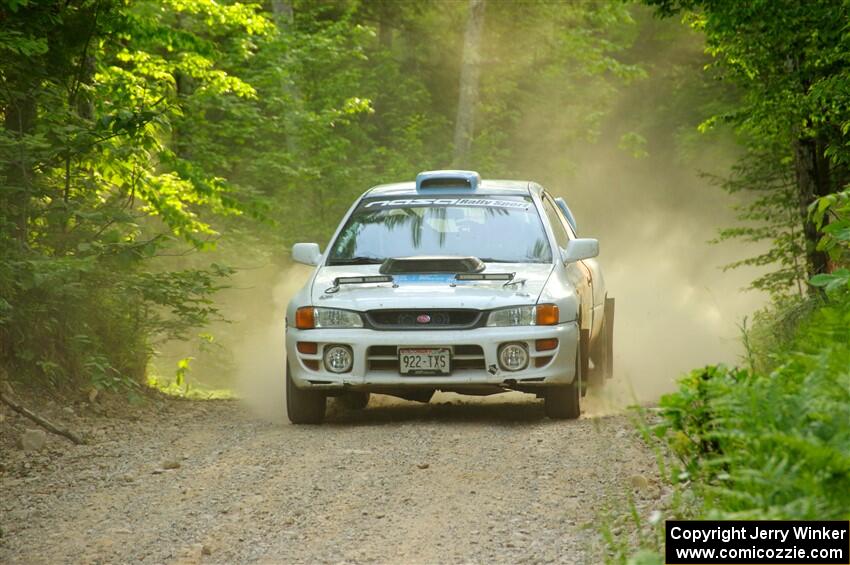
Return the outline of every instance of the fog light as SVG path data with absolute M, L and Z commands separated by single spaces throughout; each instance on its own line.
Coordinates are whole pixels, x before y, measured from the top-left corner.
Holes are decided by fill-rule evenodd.
M 515 343 L 509 343 L 501 346 L 498 355 L 499 361 L 501 368 L 507 371 L 518 371 L 524 369 L 528 365 L 529 356 L 526 348 L 523 344 Z
M 323 356 L 325 368 L 331 372 L 336 373 L 344 373 L 350 371 L 353 363 L 353 356 L 350 348 L 342 345 L 333 345 L 324 347 L 324 356 Z

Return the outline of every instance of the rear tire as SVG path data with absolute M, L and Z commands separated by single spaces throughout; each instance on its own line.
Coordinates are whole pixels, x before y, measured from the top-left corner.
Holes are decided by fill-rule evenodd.
M 337 401 L 345 410 L 361 410 L 367 407 L 370 397 L 370 392 L 354 391 L 347 391 L 337 397 Z
M 321 424 L 324 420 L 326 409 L 326 396 L 322 393 L 311 390 L 299 389 L 293 382 L 288 363 L 286 369 L 286 399 L 287 415 L 290 421 L 294 424 Z
M 581 412 L 580 405 L 581 389 L 582 385 L 581 372 L 580 347 L 576 356 L 576 373 L 573 382 L 568 385 L 549 388 L 545 393 L 544 404 L 546 416 L 552 419 L 576 419 L 580 417 Z

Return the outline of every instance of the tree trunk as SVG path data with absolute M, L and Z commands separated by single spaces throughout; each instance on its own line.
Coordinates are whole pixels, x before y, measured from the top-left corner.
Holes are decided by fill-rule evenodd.
M 484 26 L 485 0 L 469 0 L 469 11 L 464 40 L 463 57 L 460 76 L 459 98 L 455 128 L 453 164 L 457 167 L 468 166 L 469 157 L 475 132 L 474 128 L 475 108 L 478 102 L 480 67 L 480 54 L 481 40 Z
M 386 50 L 390 50 L 392 46 L 393 34 L 393 30 L 390 22 L 390 18 L 392 6 L 386 2 L 382 2 L 380 5 L 380 9 L 378 21 L 378 38 L 380 47 Z
M 2 215 L 11 220 L 14 237 L 21 245 L 26 245 L 28 235 L 29 207 L 32 184 L 32 172 L 31 158 L 26 152 L 24 138 L 33 132 L 36 123 L 37 113 L 36 102 L 30 91 L 31 83 L 25 78 L 21 76 L 19 81 L 15 81 L 9 89 L 17 94 L 5 108 L 4 129 L 11 133 L 18 150 L 13 158 L 3 166 L 5 179 L 5 184 L 0 191 L 0 204 L 4 208 Z
M 295 116 L 288 116 L 284 121 L 284 131 L 288 153 L 295 158 L 300 149 L 299 136 L 299 126 L 298 121 L 303 113 L 303 96 L 296 81 L 284 80 L 281 84 L 281 88 L 290 98 L 292 102 L 292 107 L 289 113 Z M 272 0 L 271 4 L 274 21 L 280 30 L 291 30 L 294 25 L 294 11 L 292 2 L 288 0 Z M 292 60 L 288 58 L 283 62 L 285 66 L 291 65 Z
M 809 277 L 819 273 L 828 272 L 829 268 L 828 254 L 817 249 L 817 245 L 823 234 L 810 218 L 808 208 L 817 198 L 831 193 L 832 189 L 830 179 L 828 159 L 824 156 L 824 145 L 811 138 L 797 138 L 793 144 L 798 197 L 806 249 L 807 269 Z
M 188 127 L 186 117 L 189 112 L 181 112 L 182 118 L 177 120 L 172 127 L 170 145 L 174 153 L 178 158 L 186 160 L 191 160 L 193 156 L 191 137 L 191 127 Z M 180 70 L 175 70 L 173 74 L 176 98 L 176 103 L 179 108 L 183 109 L 194 92 L 195 86 L 195 82 L 190 75 Z M 184 29 L 182 16 L 178 13 L 175 18 L 174 27 L 178 30 Z
M 272 0 L 271 2 L 273 15 L 278 25 L 291 25 L 294 17 L 294 10 L 291 1 L 287 0 Z

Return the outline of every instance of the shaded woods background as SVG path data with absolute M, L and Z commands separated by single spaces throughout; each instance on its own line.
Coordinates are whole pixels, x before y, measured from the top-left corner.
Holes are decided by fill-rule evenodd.
M 288 249 L 295 240 L 325 243 L 352 199 L 376 183 L 412 179 L 419 170 L 452 166 L 479 170 L 485 178 L 532 178 L 567 198 L 577 214 L 582 235 L 600 237 L 609 288 L 618 299 L 618 369 L 642 399 L 658 394 L 680 370 L 711 360 L 736 360 L 739 320 L 762 304 L 764 295 L 738 292 L 751 281 L 777 299 L 807 294 L 809 276 L 840 271 L 846 247 L 815 251 L 824 227 L 806 214 L 808 204 L 845 187 L 846 100 L 823 88 L 819 100 L 835 101 L 819 122 L 795 119 L 798 108 L 758 129 L 749 92 L 724 65 L 703 69 L 726 56 L 691 2 L 693 30 L 676 19 L 656 20 L 650 8 L 619 2 L 304 2 L 276 0 L 253 5 L 205 0 L 50 2 L 0 1 L 0 104 L 5 122 L 0 138 L 0 363 L 13 379 L 58 387 L 93 387 L 133 392 L 151 375 L 176 387 L 231 387 L 237 374 L 275 378 L 281 368 L 282 302 L 307 274 L 289 266 Z M 735 225 L 734 203 L 748 222 L 722 234 L 756 242 L 708 246 L 719 228 Z M 835 165 L 802 177 L 805 156 Z M 724 274 L 719 267 L 742 260 L 746 269 Z M 828 212 L 841 216 L 846 201 L 837 197 Z M 662 12 L 674 12 L 679 6 L 660 2 Z M 845 36 L 832 34 L 823 41 L 843 42 Z M 706 36 L 715 59 L 704 53 Z

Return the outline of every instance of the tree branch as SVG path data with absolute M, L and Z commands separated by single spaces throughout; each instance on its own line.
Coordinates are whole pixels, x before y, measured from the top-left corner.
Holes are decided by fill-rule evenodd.
M 33 421 L 50 432 L 65 437 L 75 444 L 81 445 L 86 443 L 81 437 L 70 431 L 56 425 L 14 401 L 11 397 L 11 387 L 5 382 L 5 391 L 0 391 L 0 400 L 17 412 Z

